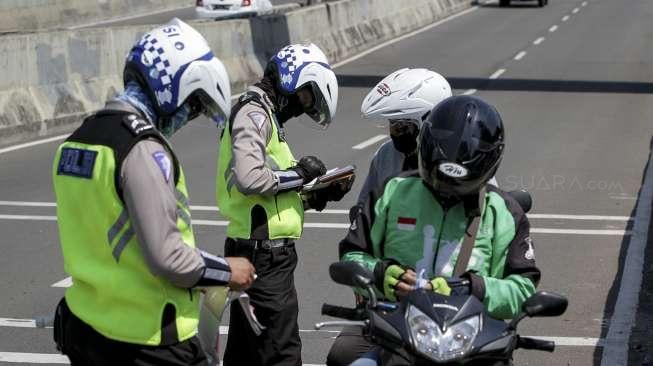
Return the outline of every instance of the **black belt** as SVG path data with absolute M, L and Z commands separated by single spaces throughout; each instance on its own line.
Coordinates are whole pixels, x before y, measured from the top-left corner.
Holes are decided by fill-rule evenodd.
M 294 246 L 294 240 L 289 238 L 283 238 L 285 239 L 264 240 L 242 239 L 232 239 L 237 245 L 241 245 L 250 247 L 254 249 L 260 249 L 269 250 L 277 248 L 288 247 Z

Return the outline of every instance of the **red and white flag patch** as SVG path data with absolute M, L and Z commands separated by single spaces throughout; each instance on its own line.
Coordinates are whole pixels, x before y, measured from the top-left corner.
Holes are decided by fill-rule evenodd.
M 416 226 L 417 219 L 416 218 L 404 217 L 398 217 L 397 222 L 397 228 L 400 230 L 412 231 L 415 230 Z

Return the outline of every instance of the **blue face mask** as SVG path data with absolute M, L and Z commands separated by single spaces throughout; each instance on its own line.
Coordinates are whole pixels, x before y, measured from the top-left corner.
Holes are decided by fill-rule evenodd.
M 149 121 L 149 122 L 154 124 L 157 121 L 158 117 L 152 104 L 149 97 L 147 95 L 141 88 L 139 84 L 133 81 L 129 81 L 125 87 L 125 91 L 117 95 L 115 99 L 131 105 L 141 111 Z
M 189 117 L 191 113 L 191 109 L 186 102 L 179 108 L 175 114 L 169 117 L 159 118 L 149 98 L 141 88 L 139 84 L 133 81 L 127 83 L 123 93 L 117 95 L 116 99 L 127 103 L 133 106 L 142 112 L 150 122 L 154 124 L 165 137 L 170 137 L 188 122 Z

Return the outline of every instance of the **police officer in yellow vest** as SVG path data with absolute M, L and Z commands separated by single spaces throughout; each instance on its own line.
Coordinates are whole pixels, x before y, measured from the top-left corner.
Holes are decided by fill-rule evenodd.
M 252 332 L 240 307 L 232 306 L 228 340 L 224 357 L 225 366 L 271 366 L 276 365 L 301 366 L 301 343 L 297 326 L 298 305 L 293 276 L 298 261 L 293 241 L 301 237 L 304 218 L 304 207 L 323 210 L 327 201 L 340 200 L 351 187 L 351 183 L 319 191 L 303 200 L 298 190 L 302 185 L 325 173 L 325 165 L 313 156 L 304 157 L 296 162 L 286 141 L 283 126 L 287 120 L 305 113 L 323 128 L 327 127 L 334 116 L 337 104 L 338 88 L 336 78 L 321 50 L 313 44 L 296 44 L 283 47 L 269 61 L 262 80 L 248 89 L 235 106 L 230 120 L 221 137 L 217 174 L 217 199 L 220 212 L 230 220 L 227 230 L 225 254 L 250 258 L 259 276 L 248 291 L 257 318 L 267 329 L 258 337 Z
M 253 265 L 243 258 L 220 258 L 195 248 L 185 178 L 178 160 L 166 139 L 187 122 L 202 114 L 222 124 L 230 115 L 230 84 L 224 65 L 213 55 L 206 41 L 197 31 L 174 18 L 170 23 L 145 34 L 133 47 L 127 57 L 124 73 L 125 91 L 106 103 L 105 108 L 84 120 L 83 124 L 57 149 L 53 169 L 59 231 L 66 271 L 74 281 L 57 308 L 55 324 L 55 340 L 60 350 L 69 357 L 73 365 L 203 365 L 207 363 L 196 336 L 199 316 L 199 286 L 228 285 L 236 290 L 248 287 L 255 277 Z

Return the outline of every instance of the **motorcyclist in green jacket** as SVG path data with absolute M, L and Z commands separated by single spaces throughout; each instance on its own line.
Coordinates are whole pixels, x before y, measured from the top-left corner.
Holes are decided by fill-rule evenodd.
M 454 286 L 457 293 L 472 294 L 482 301 L 491 315 L 497 318 L 510 319 L 519 313 L 522 303 L 534 293 L 540 277 L 540 271 L 536 266 L 527 217 L 515 200 L 497 187 L 487 184 L 498 168 L 504 149 L 504 129 L 500 115 L 494 107 L 478 98 L 470 96 L 454 96 L 443 101 L 434 108 L 421 128 L 418 149 L 418 171 L 407 172 L 389 181 L 382 192 L 373 193 L 363 209 L 359 211 L 340 247 L 341 260 L 358 262 L 373 272 L 379 292 L 388 300 L 395 300 L 413 290 L 419 281 L 426 282 L 425 287 L 441 294 L 450 295 Z M 327 361 L 328 365 L 348 364 L 374 346 L 352 329 L 345 329 L 335 342 Z M 471 255 L 465 271 L 460 277 L 453 277 L 453 273 L 466 231 L 475 216 L 481 216 Z

